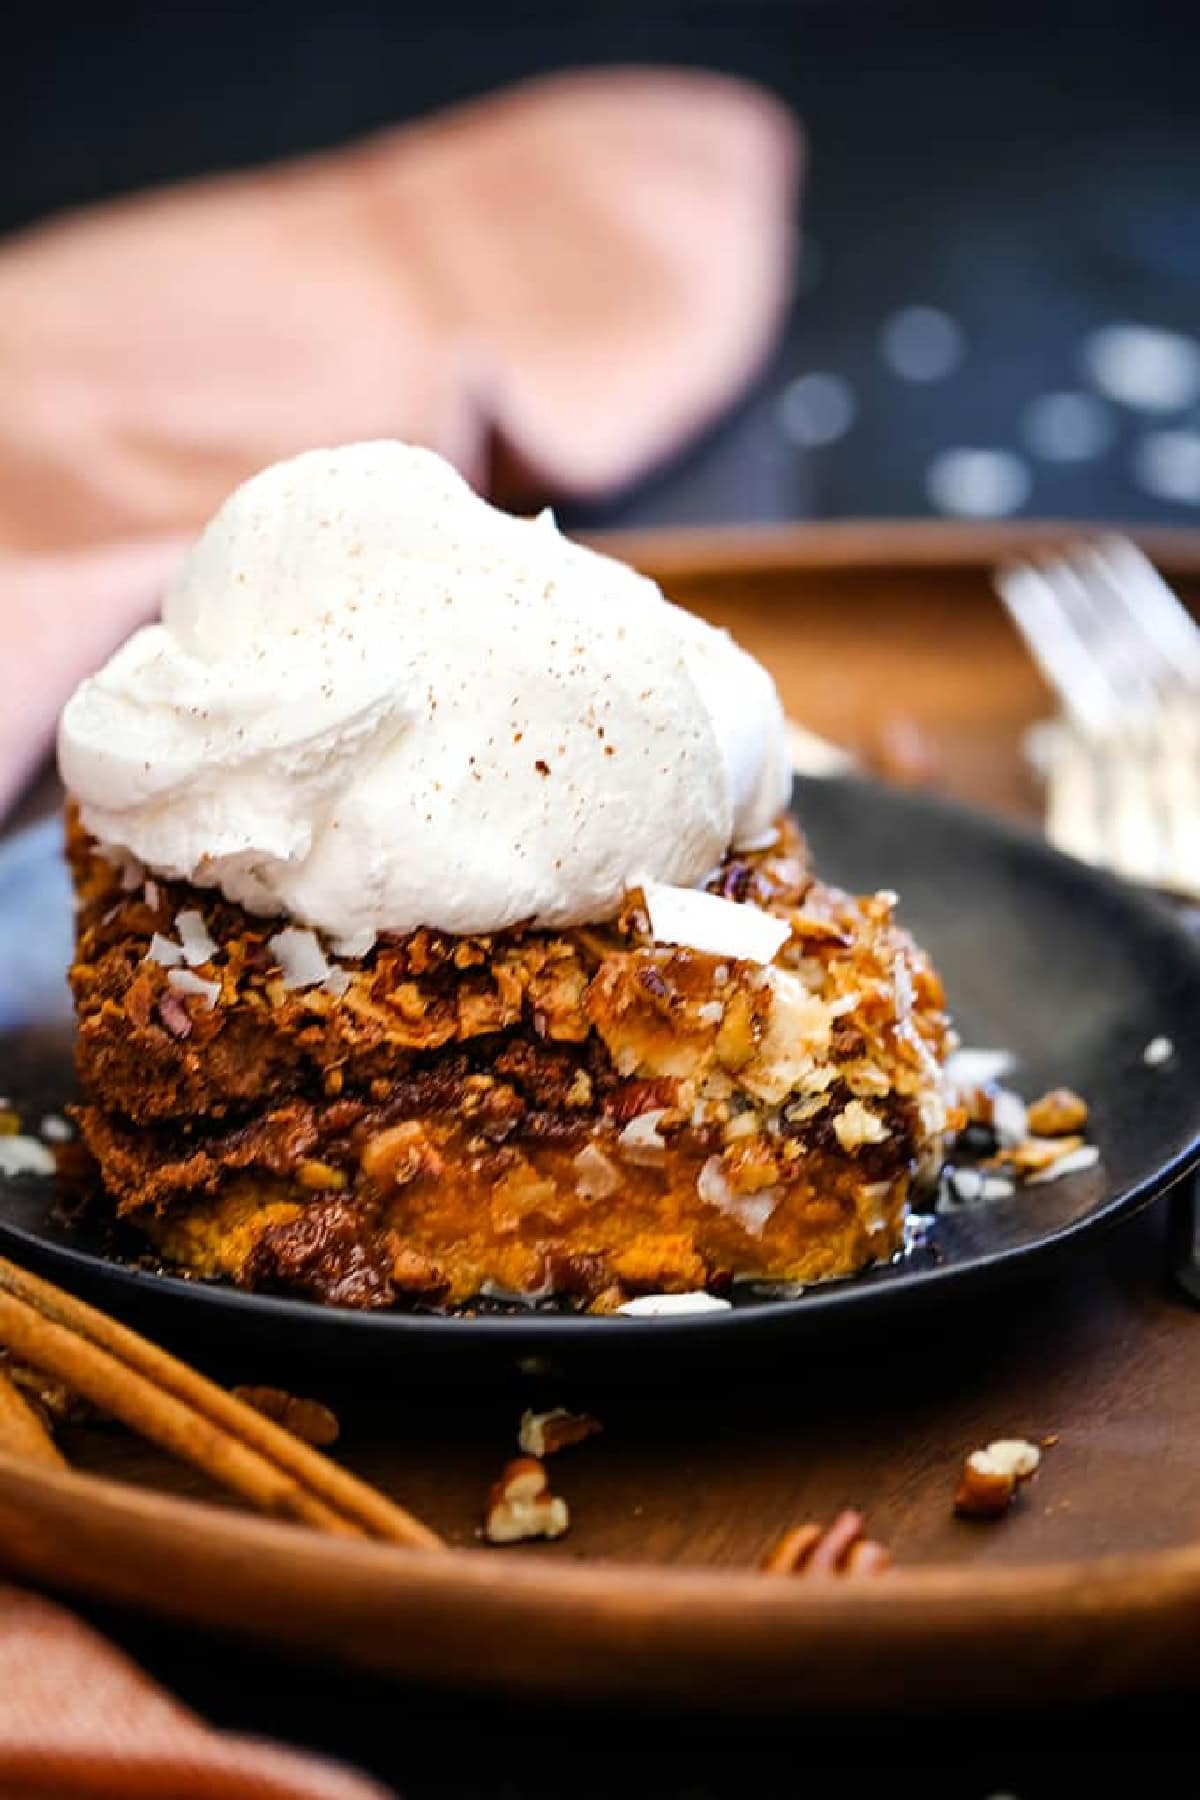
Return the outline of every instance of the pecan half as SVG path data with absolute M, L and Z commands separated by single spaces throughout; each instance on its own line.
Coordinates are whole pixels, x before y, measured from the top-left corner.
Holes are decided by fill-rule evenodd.
M 492 1544 L 508 1544 L 539 1538 L 553 1539 L 562 1536 L 569 1527 L 569 1512 L 565 1501 L 551 1493 L 543 1464 L 530 1457 L 523 1457 L 509 1463 L 491 1490 L 484 1520 L 484 1534 Z

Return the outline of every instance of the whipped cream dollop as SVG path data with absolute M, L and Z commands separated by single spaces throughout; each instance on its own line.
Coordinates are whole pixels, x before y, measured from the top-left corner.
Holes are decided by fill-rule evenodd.
M 698 884 L 730 847 L 760 839 L 787 800 L 789 777 L 781 704 L 767 672 L 726 635 L 667 602 L 656 585 L 621 563 L 565 540 L 549 514 L 523 520 L 490 507 L 435 453 L 377 441 L 308 453 L 268 468 L 233 492 L 203 533 L 168 588 L 160 622 L 138 631 L 67 703 L 59 731 L 60 772 L 94 838 L 165 876 L 215 888 L 256 914 L 284 914 L 344 941 L 426 925 L 455 933 L 495 931 L 525 920 L 553 928 L 612 918 L 633 880 Z

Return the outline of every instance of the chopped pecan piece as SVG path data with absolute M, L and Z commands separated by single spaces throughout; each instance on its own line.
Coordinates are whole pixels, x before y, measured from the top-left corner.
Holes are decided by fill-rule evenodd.
M 891 1566 L 891 1555 L 885 1546 L 864 1537 L 865 1515 L 853 1510 L 844 1510 L 827 1529 L 814 1521 L 793 1527 L 781 1537 L 764 1558 L 760 1566 L 765 1573 L 794 1576 L 833 1575 L 879 1575 Z
M 1079 1132 L 1087 1121 L 1089 1108 L 1086 1102 L 1071 1089 L 1059 1087 L 1048 1092 L 1029 1105 L 1027 1117 L 1029 1131 L 1036 1136 L 1057 1137 Z
M 998 1517 L 1006 1513 L 1014 1497 L 1019 1483 L 1032 1477 L 1040 1463 L 1041 1453 L 1037 1446 L 1025 1440 L 998 1440 L 970 1454 L 965 1461 L 954 1500 L 954 1511 L 965 1517 Z
M 520 1449 L 527 1456 L 540 1459 L 582 1442 L 602 1431 L 602 1424 L 593 1415 L 572 1413 L 568 1409 L 559 1407 L 540 1413 L 528 1409 L 521 1417 L 518 1440 Z
M 156 1010 L 159 1021 L 168 1034 L 178 1040 L 185 1040 L 192 1032 L 192 1021 L 184 1003 L 176 994 L 165 993 L 157 1004 Z
M 491 1490 L 484 1522 L 484 1532 L 490 1543 L 505 1544 L 539 1538 L 556 1538 L 565 1534 L 569 1524 L 569 1512 L 565 1501 L 551 1493 L 543 1464 L 533 1458 L 524 1456 L 509 1463 Z
M 340 1434 L 340 1426 L 336 1414 L 317 1400 L 293 1396 L 285 1390 L 270 1386 L 252 1385 L 237 1385 L 232 1391 L 234 1396 L 310 1445 L 327 1448 L 336 1442 Z

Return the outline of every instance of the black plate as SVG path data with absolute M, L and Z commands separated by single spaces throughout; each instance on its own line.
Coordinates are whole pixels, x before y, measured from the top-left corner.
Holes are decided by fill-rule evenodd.
M 17 1257 L 168 1338 L 207 1336 L 337 1360 L 422 1350 L 441 1358 L 462 1351 L 644 1350 L 652 1343 L 695 1347 L 871 1319 L 1021 1269 L 1158 1194 L 1200 1158 L 1200 951 L 1161 903 L 1057 854 L 1018 829 L 950 805 L 854 780 L 798 782 L 795 802 L 824 875 L 854 889 L 893 887 L 901 893 L 901 913 L 943 972 L 964 1043 L 1010 1049 L 1018 1059 L 1014 1083 L 1030 1096 L 1051 1085 L 1068 1084 L 1090 1098 L 1092 1136 L 1103 1154 L 1100 1168 L 938 1219 L 927 1248 L 906 1261 L 784 1301 L 742 1294 L 732 1311 L 667 1320 L 640 1321 L 542 1313 L 466 1318 L 331 1309 L 143 1272 L 97 1254 L 54 1218 L 49 1180 L 0 1176 L 0 1242 Z M 62 980 L 71 934 L 69 896 L 54 826 L 38 826 L 0 847 L 0 1087 L 27 1120 L 61 1109 L 71 1094 L 71 1020 Z M 1175 1053 L 1163 1066 L 1148 1068 L 1141 1053 L 1159 1035 L 1171 1039 Z

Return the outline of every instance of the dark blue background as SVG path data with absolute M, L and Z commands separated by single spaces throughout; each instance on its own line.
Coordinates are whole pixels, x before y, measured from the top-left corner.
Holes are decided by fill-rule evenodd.
M 767 82 L 803 116 L 812 150 L 804 221 L 819 250 L 820 278 L 797 294 L 785 343 L 756 391 L 714 434 L 635 493 L 567 521 L 574 524 L 928 512 L 923 471 L 938 449 L 961 443 L 1016 447 L 1020 409 L 1042 390 L 1074 387 L 1084 331 L 1121 318 L 1200 331 L 1200 10 L 1193 5 L 919 5 L 710 3 L 477 4 L 260 0 L 248 5 L 21 8 L 10 24 L 0 109 L 0 228 L 112 192 L 335 142 L 537 71 L 601 60 L 677 61 L 722 68 Z M 1101 460 L 1071 467 L 1039 463 L 1025 513 L 1190 521 L 1200 509 L 1150 498 L 1129 476 L 1129 450 L 1146 421 L 1122 413 L 1116 445 Z M 969 355 L 950 379 L 924 387 L 896 380 L 877 354 L 878 327 L 889 311 L 917 301 L 945 308 L 965 329 Z M 860 408 L 853 429 L 829 448 L 799 452 L 779 429 L 777 395 L 791 376 L 815 368 L 848 378 Z

